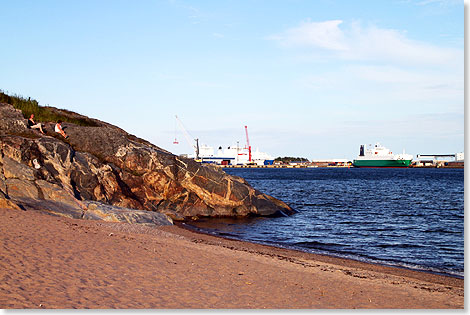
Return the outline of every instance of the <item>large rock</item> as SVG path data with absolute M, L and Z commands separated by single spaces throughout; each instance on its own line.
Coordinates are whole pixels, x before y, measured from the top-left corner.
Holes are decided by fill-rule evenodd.
M 46 123 L 47 136 L 26 128 L 21 113 L 6 104 L 0 104 L 0 113 L 9 119 L 0 119 L 0 190 L 9 198 L 17 200 L 30 200 L 59 201 L 74 209 L 83 210 L 83 202 L 89 200 L 127 209 L 148 210 L 166 214 L 176 220 L 184 218 L 261 215 L 265 216 L 293 214 L 293 210 L 283 202 L 254 189 L 242 178 L 228 175 L 219 168 L 202 166 L 190 159 L 178 157 L 146 141 L 128 134 L 119 128 L 103 122 L 86 118 L 93 122 L 94 127 L 84 127 L 64 122 L 69 139 L 65 140 L 52 131 L 53 123 Z M 76 117 L 84 117 L 74 113 L 53 109 L 63 115 L 72 115 Z
M 97 202 L 87 202 L 87 210 L 84 211 L 83 218 L 90 220 L 101 220 L 111 222 L 125 222 L 134 224 L 155 225 L 172 225 L 173 223 L 172 219 L 165 215 L 154 211 L 134 210 L 115 206 L 111 206 Z

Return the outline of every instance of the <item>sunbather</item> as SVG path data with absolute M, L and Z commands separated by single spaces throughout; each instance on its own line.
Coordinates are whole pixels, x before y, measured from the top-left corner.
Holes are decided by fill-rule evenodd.
M 42 128 L 42 127 L 41 123 L 36 123 L 34 120 L 34 114 L 31 114 L 30 118 L 28 120 L 28 127 L 32 129 L 39 129 L 42 134 L 45 134 Z
M 63 129 L 61 125 L 62 121 L 60 120 L 59 119 L 55 126 L 55 132 L 59 133 L 66 139 L 68 138 L 68 134 L 67 136 Z

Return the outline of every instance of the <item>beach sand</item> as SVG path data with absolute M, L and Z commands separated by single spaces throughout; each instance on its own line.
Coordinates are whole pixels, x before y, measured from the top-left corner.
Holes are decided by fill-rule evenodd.
M 182 309 L 196 308 L 268 309 L 391 308 L 464 308 L 464 280 L 403 269 L 382 266 L 219 238 L 186 230 L 178 226 L 156 227 L 97 221 L 77 220 L 54 216 L 38 211 L 0 209 L 0 309 L 19 308 L 147 308 Z

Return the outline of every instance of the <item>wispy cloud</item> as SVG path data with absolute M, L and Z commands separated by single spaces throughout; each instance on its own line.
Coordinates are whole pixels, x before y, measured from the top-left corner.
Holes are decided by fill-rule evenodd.
M 340 29 L 339 26 L 342 22 L 341 20 L 330 20 L 332 21 L 316 22 L 303 22 L 297 27 L 291 28 L 280 34 L 270 36 L 268 39 L 277 40 L 284 46 L 290 47 L 293 46 L 308 46 L 317 47 L 329 50 L 347 50 L 348 48 L 345 41 L 344 34 Z
M 373 82 L 377 84 L 384 84 L 390 88 L 394 85 L 409 86 L 415 89 L 440 89 L 452 87 L 459 90 L 459 92 L 463 92 L 463 71 L 461 76 L 458 74 L 427 71 L 428 72 L 410 70 L 402 68 L 391 66 L 363 65 L 350 65 L 341 68 L 340 70 L 325 72 L 318 74 L 307 75 L 297 82 L 300 86 L 308 88 L 331 89 L 335 89 L 348 83 L 347 81 L 351 80 L 367 82 Z
M 279 42 L 281 46 L 292 49 L 299 48 L 303 49 L 308 48 L 311 54 L 331 58 L 338 58 L 344 60 L 360 60 L 393 62 L 405 64 L 426 64 L 441 65 L 463 61 L 463 51 L 433 45 L 408 38 L 405 31 L 400 31 L 393 29 L 384 29 L 373 25 L 364 27 L 357 21 L 346 25 L 340 19 L 320 22 L 302 22 L 299 26 L 288 29 L 278 34 L 269 36 L 268 39 Z
M 421 6 L 437 4 L 441 6 L 445 6 L 462 5 L 464 1 L 460 0 L 421 0 L 416 2 L 417 5 L 423 5 Z
M 411 86 L 415 89 L 422 90 L 438 90 L 440 94 L 445 90 L 456 91 L 459 93 L 463 93 L 464 89 L 463 82 L 463 73 L 448 73 L 428 71 L 420 71 L 420 72 L 389 66 L 352 66 L 348 67 L 348 71 L 352 73 L 357 78 L 368 81 L 387 84 L 399 84 L 403 86 Z
M 325 101 L 353 106 L 361 104 L 357 111 L 360 115 L 360 110 L 368 110 L 376 106 L 382 107 L 382 111 L 393 108 L 405 112 L 420 112 L 424 110 L 436 110 L 442 108 L 463 113 L 464 77 L 462 72 L 451 72 L 423 69 L 411 69 L 389 65 L 384 66 L 378 65 L 359 65 L 353 64 L 319 73 L 311 73 L 299 78 L 296 82 L 296 86 L 306 91 L 310 90 L 321 95 L 327 95 Z
M 440 113 L 432 113 L 416 114 L 404 116 L 397 119 L 383 119 L 363 121 L 360 120 L 343 122 L 341 131 L 351 133 L 367 133 L 368 130 L 372 134 L 382 137 L 386 137 L 390 135 L 390 130 L 394 130 L 394 134 L 403 137 L 413 137 L 420 138 L 424 134 L 434 134 L 436 129 L 440 132 L 433 137 L 454 140 L 460 137 L 463 138 L 464 130 L 464 117 L 459 113 L 450 113 L 442 112 Z
M 204 16 L 200 9 L 197 8 L 191 5 L 189 5 L 182 1 L 178 0 L 169 0 L 169 3 L 177 8 L 178 8 L 187 12 L 188 16 L 188 17 L 192 22 L 194 24 L 199 24 Z

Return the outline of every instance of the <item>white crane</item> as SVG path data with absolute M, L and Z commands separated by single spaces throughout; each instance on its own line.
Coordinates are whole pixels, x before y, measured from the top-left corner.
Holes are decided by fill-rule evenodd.
M 196 138 L 194 139 L 195 143 L 195 144 L 192 143 L 190 134 L 189 134 L 181 121 L 178 117 L 179 116 L 175 115 L 176 120 L 186 139 L 186 140 L 190 146 L 194 149 L 196 159 L 199 159 L 199 145 L 198 140 L 200 139 Z M 175 139 L 174 144 L 176 144 L 178 143 L 175 136 Z

